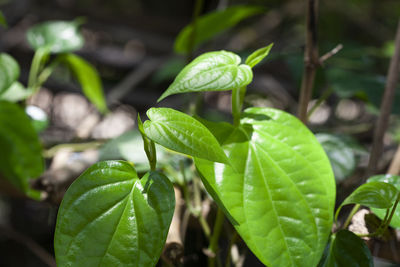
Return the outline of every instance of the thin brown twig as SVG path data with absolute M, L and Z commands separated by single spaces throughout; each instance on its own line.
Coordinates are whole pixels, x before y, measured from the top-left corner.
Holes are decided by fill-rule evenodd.
M 307 112 L 308 102 L 310 101 L 315 77 L 316 69 L 319 64 L 318 50 L 317 41 L 317 20 L 318 0 L 308 0 L 306 22 L 307 26 L 306 35 L 306 42 L 304 56 L 304 61 L 305 65 L 300 92 L 300 96 L 298 110 L 298 117 L 302 122 L 306 123 L 307 119 Z
M 29 249 L 40 259 L 48 266 L 52 267 L 56 267 L 56 262 L 53 256 L 48 252 L 32 239 L 13 229 L 7 227 L 1 226 L 0 227 L 0 233 L 5 236 L 25 246 Z
M 322 65 L 323 65 L 325 61 L 339 52 L 343 47 L 343 45 L 341 44 L 339 44 L 330 51 L 323 55 L 319 58 L 319 64 Z
M 377 168 L 379 159 L 381 156 L 383 148 L 383 138 L 386 131 L 388 127 L 389 118 L 392 108 L 396 85 L 398 81 L 400 68 L 400 21 L 399 19 L 395 40 L 395 49 L 393 57 L 391 59 L 386 82 L 384 93 L 381 104 L 381 108 L 379 116 L 376 125 L 374 133 L 373 143 L 370 156 L 368 167 L 366 172 L 365 179 L 369 176 L 375 173 Z

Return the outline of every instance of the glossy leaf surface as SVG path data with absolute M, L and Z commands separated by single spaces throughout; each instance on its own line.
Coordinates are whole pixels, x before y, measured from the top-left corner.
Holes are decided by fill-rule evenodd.
M 363 240 L 359 237 L 350 231 L 346 230 L 341 230 L 332 236 L 330 244 L 326 257 L 317 267 L 340 267 L 344 266 L 361 267 L 373 267 L 373 260 L 370 251 Z
M 29 196 L 35 198 L 39 197 L 39 193 L 29 188 L 29 179 L 36 178 L 44 171 L 44 162 L 42 156 L 42 151 L 38 136 L 25 112 L 16 104 L 4 101 L 0 101 L 0 145 L 1 149 L 0 158 L 0 171 L 4 177 L 20 190 L 24 192 Z
M 232 27 L 238 23 L 242 20 L 246 18 L 262 12 L 263 8 L 248 6 L 233 6 L 221 11 L 215 11 L 198 18 L 196 26 L 195 38 L 193 44 L 195 48 L 206 41 L 210 39 L 219 33 Z M 178 35 L 175 42 L 174 47 L 175 52 L 180 53 L 187 53 L 190 48 L 191 37 L 193 30 L 193 26 L 194 25 L 190 24 L 184 28 Z
M 155 142 L 165 147 L 178 152 L 192 156 L 206 159 L 218 162 L 229 162 L 219 143 L 210 131 L 201 123 L 190 116 L 178 111 L 168 108 L 150 108 L 147 113 L 149 120 L 144 123 L 144 130 L 147 136 Z
M 148 266 L 155 266 L 162 251 L 174 210 L 175 203 L 173 187 L 167 177 L 157 172 L 149 172 L 140 180 L 135 170 L 129 163 L 121 161 L 107 161 L 97 163 L 85 171 L 71 186 L 67 191 L 59 209 L 55 235 L 55 253 L 58 266 Z
M 79 27 L 81 23 L 80 21 L 48 21 L 35 25 L 27 31 L 27 39 L 32 48 L 36 50 L 43 47 L 50 47 L 51 53 L 62 53 L 75 51 L 79 49 L 83 46 L 84 42 L 83 37 L 80 32 Z
M 240 127 L 225 136 L 225 140 L 221 139 L 225 152 L 230 160 L 230 165 L 226 165 L 196 158 L 195 163 L 201 175 L 207 190 L 223 210 L 248 246 L 257 257 L 267 266 L 316 266 L 320 259 L 327 241 L 331 229 L 335 196 L 335 182 L 328 158 L 314 136 L 301 122 L 291 115 L 279 110 L 264 108 L 251 108 L 245 110 Z
M 370 178 L 369 178 L 367 182 L 378 181 L 388 183 L 392 185 L 397 188 L 398 191 L 400 191 L 400 176 L 387 174 L 385 175 L 377 175 Z M 398 205 L 392 219 L 390 223 L 390 226 L 400 229 L 400 206 Z M 373 213 L 377 215 L 381 220 L 383 220 L 385 216 L 386 210 L 380 209 L 372 208 Z
M 0 95 L 10 87 L 18 78 L 20 73 L 20 69 L 18 64 L 13 57 L 5 53 L 0 53 Z
M 160 101 L 170 95 L 181 93 L 208 91 L 224 91 L 242 87 L 248 85 L 252 80 L 253 75 L 251 69 L 248 65 L 240 64 L 241 60 L 240 57 L 233 53 L 225 51 L 217 51 L 203 54 L 195 59 L 180 72 L 174 81 L 157 101 Z
M 398 191 L 394 186 L 388 183 L 377 181 L 371 181 L 361 185 L 347 197 L 339 207 L 336 213 L 336 218 L 344 205 L 351 204 L 358 204 L 373 208 L 384 209 L 390 208 L 393 204 L 397 195 Z
M 266 57 L 267 57 L 273 45 L 273 43 L 271 43 L 271 44 L 265 47 L 259 49 L 254 52 L 250 55 L 248 57 L 245 62 L 245 64 L 249 65 L 252 68 L 259 63 Z
M 86 97 L 97 107 L 100 112 L 106 112 L 107 108 L 104 96 L 103 89 L 100 77 L 96 69 L 88 62 L 82 58 L 76 55 L 72 54 L 66 54 L 61 57 L 62 61 L 68 65 L 79 82 Z

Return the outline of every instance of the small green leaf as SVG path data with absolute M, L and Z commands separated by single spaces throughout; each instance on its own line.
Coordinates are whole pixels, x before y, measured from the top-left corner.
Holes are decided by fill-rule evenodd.
M 27 114 L 31 120 L 32 125 L 38 134 L 47 128 L 49 124 L 49 120 L 47 115 L 45 111 L 38 107 L 36 106 L 30 105 L 25 108 L 26 115 Z
M 107 107 L 104 96 L 102 84 L 100 77 L 96 69 L 88 62 L 82 58 L 76 55 L 68 53 L 60 56 L 60 60 L 66 64 L 72 71 L 75 76 L 79 82 L 85 95 L 97 108 L 101 112 L 107 112 Z
M 20 74 L 20 69 L 18 64 L 14 58 L 9 55 L 5 53 L 0 53 L 0 95 L 8 89 L 18 78 Z
M 0 100 L 3 100 L 11 102 L 16 102 L 27 99 L 29 97 L 34 93 L 32 89 L 28 88 L 25 88 L 20 82 L 16 81 L 2 94 L 0 96 Z
M 323 133 L 319 133 L 315 136 L 321 144 L 327 154 L 330 161 L 337 181 L 342 181 L 352 174 L 356 167 L 356 157 L 352 147 L 347 144 L 343 139 L 337 136 L 330 134 Z
M 62 53 L 75 51 L 79 49 L 83 46 L 84 42 L 83 36 L 80 32 L 79 27 L 82 21 L 77 20 L 73 21 L 49 21 L 38 24 L 29 29 L 27 33 L 27 39 L 29 44 L 36 50 L 42 47 L 50 47 L 52 53 Z
M 23 110 L 16 104 L 4 101 L 0 101 L 0 145 L 1 149 L 0 156 L 0 171 L 4 177 L 8 179 L 12 184 L 32 198 L 39 198 L 39 193 L 29 188 L 29 180 L 38 177 L 44 170 L 44 161 L 42 157 L 42 151 L 38 136 L 31 124 L 30 120 Z
M 347 230 L 340 230 L 340 231 L 332 235 L 328 253 L 321 263 L 317 267 L 340 267 L 344 266 L 359 267 L 373 267 L 373 260 L 370 251 L 363 240 L 359 237 L 353 233 Z
M 335 182 L 328 158 L 312 133 L 295 117 L 282 111 L 268 108 L 251 108 L 245 110 L 239 127 L 226 135 L 225 139 L 221 137 L 222 146 L 230 161 L 230 165 L 223 164 L 195 158 L 195 163 L 207 190 L 227 216 L 246 244 L 262 263 L 268 266 L 316 266 L 323 252 L 331 230 L 335 197 Z
M 212 161 L 228 163 L 229 162 L 224 152 L 216 139 L 203 124 L 190 116 L 178 111 L 168 108 L 152 108 L 147 111 L 147 116 L 151 119 L 144 123 L 144 130 L 148 138 L 152 139 L 155 142 L 169 149 L 195 157 L 211 160 Z
M 371 181 L 361 185 L 346 198 L 337 210 L 336 215 L 336 219 L 340 211 L 343 206 L 349 204 L 358 204 L 366 206 L 371 208 L 384 209 L 390 208 L 393 204 L 396 198 L 398 191 L 394 186 L 388 183 L 377 181 Z
M 173 215 L 175 204 L 173 185 L 163 174 L 156 172 L 150 172 L 140 179 L 135 170 L 129 163 L 121 161 L 98 162 L 85 171 L 68 189 L 60 206 L 55 233 L 55 253 L 58 266 L 102 266 L 106 267 L 123 266 L 155 266 L 162 251 Z
M 3 27 L 8 27 L 7 22 L 5 18 L 3 13 L 0 11 L 0 25 L 5 26 Z
M 253 75 L 251 68 L 248 65 L 240 64 L 241 60 L 239 56 L 231 52 L 223 51 L 218 51 L 214 52 L 208 52 L 196 58 L 180 72 L 174 81 L 157 101 L 160 101 L 170 95 L 181 93 L 207 91 L 224 91 L 242 87 L 247 85 L 252 81 Z
M 261 7 L 247 6 L 233 6 L 221 11 L 215 11 L 205 15 L 199 18 L 196 22 L 196 29 L 194 43 L 194 48 L 207 41 L 214 37 L 216 35 L 234 26 L 238 23 L 244 19 L 254 15 L 262 13 L 264 11 Z M 190 24 L 182 29 L 178 35 L 175 42 L 174 47 L 175 52 L 180 53 L 187 53 L 190 49 L 189 45 L 191 41 L 191 37 L 194 25 Z
M 378 181 L 390 184 L 394 186 L 399 192 L 400 190 L 400 176 L 387 174 L 385 175 L 377 175 L 372 177 L 367 180 L 368 183 L 374 181 Z M 400 205 L 398 205 L 392 218 L 390 225 L 391 226 L 395 228 L 400 229 Z M 382 221 L 384 219 L 386 212 L 386 210 L 374 208 L 371 208 L 371 209 L 375 215 L 376 214 Z
M 245 64 L 249 65 L 252 68 L 260 62 L 266 57 L 267 57 L 273 45 L 273 43 L 271 43 L 271 44 L 265 47 L 259 49 L 254 52 L 250 55 L 248 57 L 245 62 Z

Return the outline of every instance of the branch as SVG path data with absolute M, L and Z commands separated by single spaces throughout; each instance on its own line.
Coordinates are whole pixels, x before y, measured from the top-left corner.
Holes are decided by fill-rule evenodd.
M 307 26 L 306 37 L 306 41 L 304 57 L 304 61 L 305 65 L 300 92 L 300 97 L 299 101 L 298 114 L 299 119 L 305 124 L 307 120 L 307 112 L 308 102 L 310 101 L 315 77 L 316 69 L 319 64 L 318 52 L 317 41 L 317 20 L 318 0 L 308 0 L 307 9 L 307 15 L 306 22 Z
M 398 81 L 400 68 L 400 21 L 399 19 L 395 41 L 395 49 L 394 54 L 390 62 L 385 89 L 383 97 L 381 104 L 381 109 L 376 126 L 374 133 L 373 143 L 368 167 L 365 178 L 375 173 L 378 165 L 378 161 L 381 156 L 383 148 L 383 138 L 388 126 L 389 117 L 390 115 L 393 103 L 396 85 Z

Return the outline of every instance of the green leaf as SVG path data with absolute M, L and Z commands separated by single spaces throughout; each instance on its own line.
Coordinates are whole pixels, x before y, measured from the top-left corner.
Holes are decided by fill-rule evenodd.
M 363 240 L 359 237 L 353 233 L 347 230 L 340 230 L 340 231 L 332 235 L 330 244 L 328 254 L 324 260 L 317 266 L 322 267 L 339 267 L 343 266 L 362 267 L 373 267 L 373 261 L 372 256 L 368 248 Z
M 203 124 L 190 116 L 178 111 L 168 108 L 152 108 L 147 111 L 147 116 L 151 119 L 144 123 L 144 130 L 148 138 L 161 145 L 169 149 L 195 157 L 207 159 L 214 161 L 227 163 L 228 160 L 224 152 L 216 139 Z
M 352 148 L 341 138 L 331 134 L 319 133 L 315 136 L 321 144 L 327 154 L 330 161 L 337 181 L 341 181 L 343 180 L 353 173 L 356 167 L 356 158 Z
M 9 55 L 5 53 L 0 53 L 0 95 L 8 89 L 18 78 L 20 74 L 20 69 L 18 64 L 14 58 Z
M 0 96 L 0 100 L 5 100 L 11 102 L 16 102 L 27 99 L 29 97 L 34 93 L 32 89 L 28 88 L 25 88 L 20 82 L 16 81 L 2 94 Z
M 68 189 L 60 206 L 55 233 L 55 253 L 58 266 L 128 266 L 155 266 L 162 251 L 174 211 L 175 203 L 173 186 L 163 174 L 156 172 L 150 172 L 140 179 L 135 170 L 129 163 L 121 161 L 108 161 L 97 163 L 85 171 Z
M 4 177 L 8 179 L 12 184 L 32 198 L 39 198 L 39 193 L 29 188 L 29 179 L 36 178 L 44 171 L 44 161 L 42 157 L 42 151 L 38 136 L 25 112 L 16 104 L 4 101 L 0 101 L 0 146 L 1 150 L 0 157 L 0 171 Z
M 254 15 L 262 13 L 264 11 L 261 7 L 247 6 L 233 6 L 221 11 L 215 11 L 200 17 L 196 23 L 196 29 L 194 42 L 193 44 L 195 48 L 201 44 L 211 39 L 218 34 L 234 26 L 238 23 L 244 19 Z M 188 53 L 190 48 L 191 37 L 193 30 L 193 26 L 194 25 L 190 24 L 182 29 L 178 35 L 175 41 L 174 48 L 175 52 L 180 53 Z
M 73 21 L 49 21 L 38 24 L 29 29 L 27 33 L 27 39 L 30 46 L 36 50 L 43 47 L 50 47 L 52 53 L 62 53 L 75 51 L 79 49 L 83 46 L 84 42 L 83 36 L 80 32 L 79 27 L 83 22 L 80 20 L 75 20 Z
M 76 55 L 72 54 L 66 54 L 61 56 L 60 55 L 60 60 L 66 64 L 72 71 L 75 76 L 79 82 L 85 95 L 97 108 L 101 112 L 105 113 L 108 109 L 105 101 L 101 79 L 96 69 L 88 62 L 82 58 Z
M 5 18 L 3 13 L 0 11 L 0 25 L 5 26 L 3 27 L 8 27 L 7 22 Z
M 49 120 L 47 115 L 45 111 L 38 107 L 36 106 L 30 105 L 25 108 L 26 115 L 27 114 L 31 120 L 31 123 L 35 130 L 39 133 L 46 129 L 47 128 L 49 124 Z
M 247 57 L 245 64 L 249 65 L 252 68 L 260 62 L 266 57 L 267 57 L 273 45 L 273 43 L 271 43 L 271 44 L 265 47 L 261 48 L 257 50 Z
M 223 51 L 217 51 L 215 52 L 208 52 L 196 58 L 180 72 L 173 82 L 157 101 L 160 101 L 170 95 L 181 93 L 207 91 L 224 91 L 242 87 L 248 85 L 252 80 L 253 76 L 251 68 L 247 65 L 243 64 L 239 65 L 241 61 L 240 57 L 231 52 Z
M 267 266 L 316 266 L 320 259 L 329 236 L 331 229 L 335 197 L 335 183 L 332 170 L 328 159 L 321 146 L 313 135 L 298 119 L 282 111 L 266 108 L 251 108 L 245 110 L 241 125 L 223 140 L 223 148 L 230 161 L 230 165 L 221 164 L 202 159 L 195 158 L 195 162 L 207 190 L 229 218 L 231 222 L 253 253 Z
M 390 208 L 393 204 L 397 195 L 398 191 L 394 186 L 388 183 L 377 181 L 371 181 L 361 185 L 346 198 L 337 210 L 335 218 L 337 218 L 340 211 L 343 206 L 349 204 L 358 204 L 373 208 L 384 209 Z
M 370 182 L 377 181 L 387 183 L 393 185 L 399 192 L 400 190 L 400 176 L 387 174 L 385 175 L 377 175 L 372 177 L 367 180 L 368 184 Z M 395 228 L 400 228 L 400 209 L 399 205 L 398 205 L 392 218 L 390 225 L 391 226 Z M 384 219 L 386 212 L 386 210 L 374 208 L 371 208 L 372 212 L 375 214 L 382 220 Z

